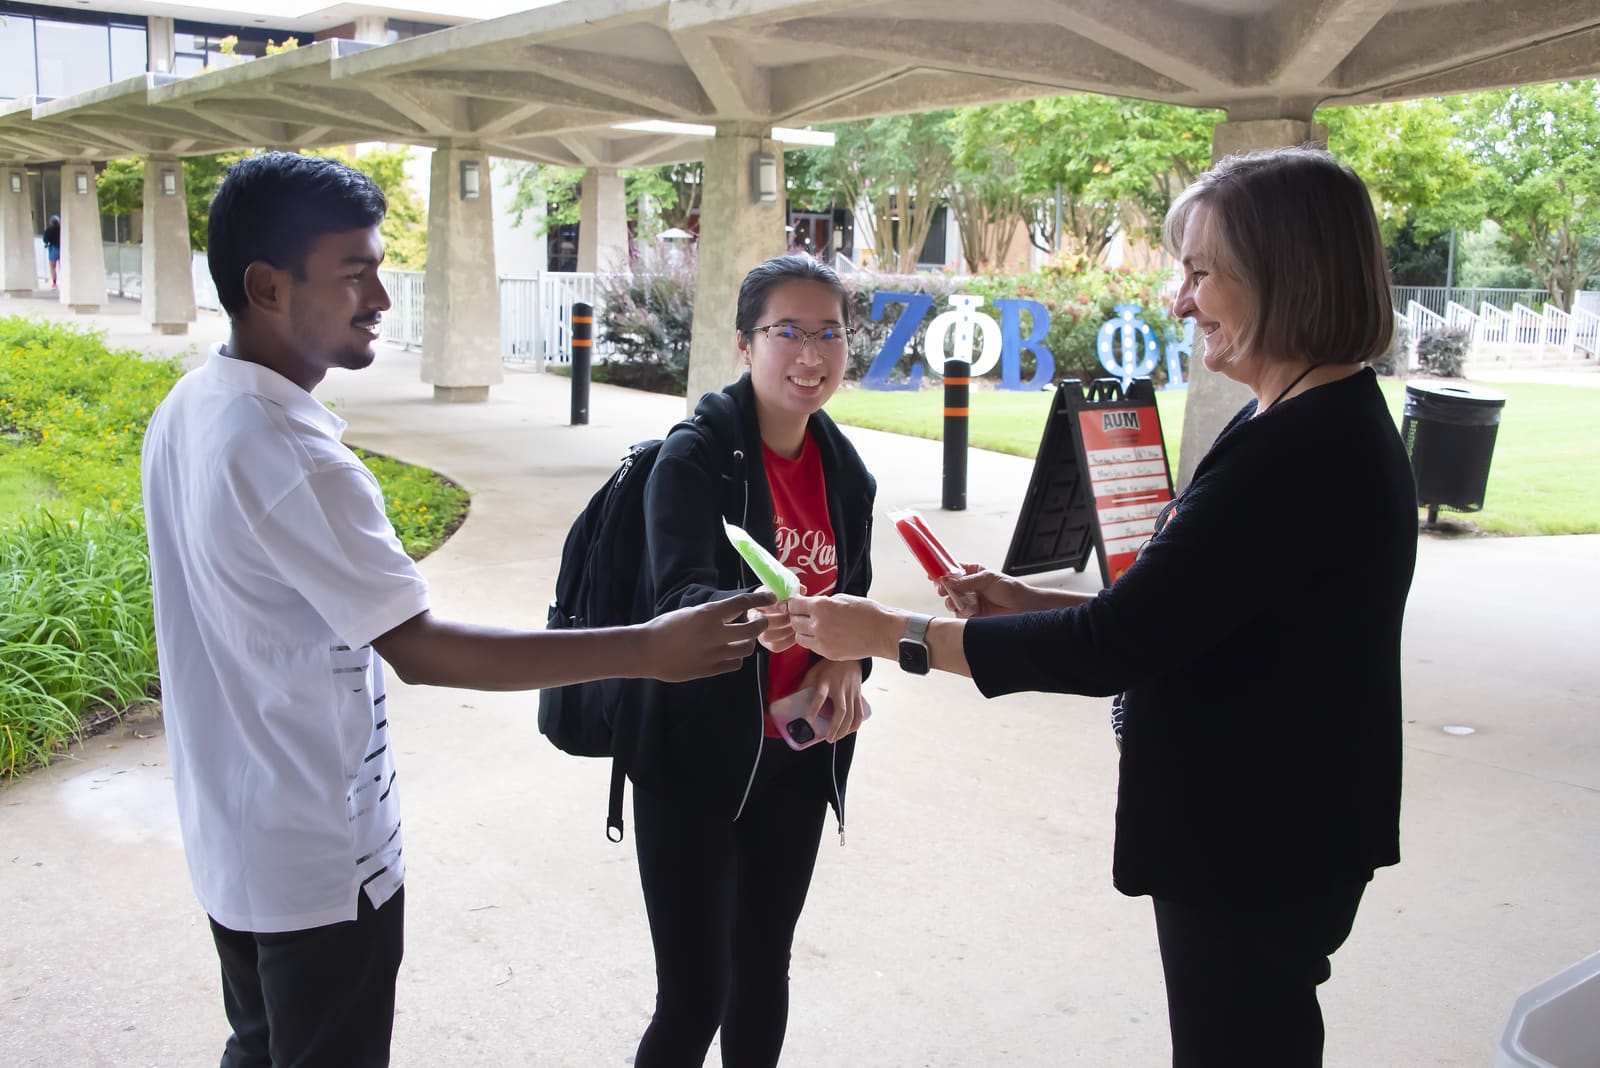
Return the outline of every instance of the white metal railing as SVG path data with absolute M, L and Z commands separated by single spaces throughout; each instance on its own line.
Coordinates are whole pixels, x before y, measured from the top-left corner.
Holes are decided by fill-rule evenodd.
M 142 296 L 142 245 L 102 241 L 108 295 L 137 299 Z
M 1572 351 L 1576 352 L 1583 351 L 1594 357 L 1600 357 L 1600 306 L 1595 310 L 1579 307 L 1572 313 L 1571 331 Z
M 1520 346 L 1539 346 L 1542 332 L 1543 318 L 1539 312 L 1519 302 L 1514 302 L 1510 311 L 1512 326 L 1511 342 Z
M 1512 318 L 1508 313 L 1491 304 L 1485 302 L 1480 305 L 1479 341 L 1483 344 L 1510 344 L 1513 339 Z
M 1446 326 L 1446 321 L 1443 316 L 1415 300 L 1408 301 L 1406 314 L 1407 326 L 1407 335 L 1410 340 L 1409 353 L 1409 365 L 1413 370 L 1419 366 L 1416 350 L 1416 343 L 1426 334 L 1438 331 Z
M 1572 350 L 1571 316 L 1566 312 L 1546 302 L 1542 310 L 1541 334 L 1540 339 L 1541 355 L 1544 347 L 1552 347 L 1569 354 Z
M 1580 290 L 1575 294 L 1572 308 L 1572 312 L 1586 311 L 1596 315 L 1600 315 L 1600 290 Z
M 1404 307 L 1414 300 L 1442 316 L 1451 300 L 1471 308 L 1475 304 L 1487 303 L 1508 312 L 1513 302 L 1522 301 L 1531 305 L 1547 301 L 1551 295 L 1547 289 L 1522 289 L 1491 287 L 1458 287 L 1396 286 L 1392 289 L 1395 307 Z
M 379 277 L 390 297 L 391 307 L 383 316 L 380 326 L 380 336 L 383 340 L 409 348 L 421 348 L 423 341 L 424 304 L 424 272 L 385 268 L 380 270 Z
M 1452 300 L 1446 306 L 1444 318 L 1448 327 L 1466 332 L 1470 337 L 1469 347 L 1475 347 L 1478 342 L 1481 323 L 1480 316 L 1464 306 Z

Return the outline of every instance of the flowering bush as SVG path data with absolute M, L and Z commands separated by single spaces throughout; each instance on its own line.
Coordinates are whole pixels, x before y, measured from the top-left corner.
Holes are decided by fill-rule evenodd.
M 600 340 L 609 353 L 606 362 L 593 368 L 593 379 L 656 392 L 682 394 L 686 391 L 695 291 L 695 256 L 692 249 L 662 250 L 643 244 L 630 259 L 627 271 L 598 277 L 596 284 Z
M 1152 377 L 1158 385 L 1165 383 L 1165 346 L 1183 335 L 1183 324 L 1171 315 L 1171 300 L 1162 294 L 1169 274 L 1108 268 L 1078 255 L 1051 262 L 1037 271 L 1024 274 L 976 276 L 968 280 L 967 291 L 983 294 L 990 299 L 1017 298 L 1039 301 L 1051 312 L 1051 327 L 1044 341 L 1056 364 L 1055 379 L 1076 378 L 1086 380 L 1108 376 L 1097 355 L 1097 338 L 1103 323 L 1115 317 L 1116 304 L 1138 304 L 1141 308 L 1140 318 L 1151 326 L 1160 356 Z M 1033 353 L 1022 353 L 1022 378 L 1026 381 L 1036 372 Z M 1030 326 L 1024 322 L 1024 336 Z

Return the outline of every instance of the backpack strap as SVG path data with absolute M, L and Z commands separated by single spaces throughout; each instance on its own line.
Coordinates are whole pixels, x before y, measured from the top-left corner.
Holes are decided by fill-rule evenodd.
M 606 836 L 612 843 L 621 843 L 624 839 L 625 823 L 623 815 L 624 796 L 627 777 L 626 768 L 620 755 L 614 752 L 612 760 L 612 771 L 609 792 L 606 825 Z M 681 430 L 690 430 L 702 434 L 709 433 L 703 420 L 697 415 L 680 421 L 669 430 L 668 434 Z
M 612 843 L 620 843 L 624 836 L 623 803 L 624 789 L 626 781 L 626 771 L 620 758 L 613 756 L 613 761 L 606 828 L 606 836 Z

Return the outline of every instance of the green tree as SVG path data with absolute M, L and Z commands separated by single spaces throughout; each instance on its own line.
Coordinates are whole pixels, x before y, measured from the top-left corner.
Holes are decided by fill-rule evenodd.
M 784 152 L 785 184 L 791 210 L 798 211 L 823 212 L 832 210 L 838 197 L 838 191 L 833 177 L 831 155 L 825 150 L 814 148 L 802 148 Z
M 379 231 L 385 244 L 387 266 L 407 270 L 425 270 L 427 251 L 427 216 L 420 198 L 412 187 L 405 168 L 411 157 L 411 149 L 405 145 L 372 149 L 355 156 L 343 148 L 323 151 L 319 154 L 345 162 L 370 177 L 384 193 L 388 207 Z
M 958 110 L 950 120 L 955 161 L 947 197 L 957 222 L 967 267 L 972 274 L 1001 269 L 1019 232 L 1026 221 L 1030 194 L 1013 154 L 996 151 L 990 119 L 994 108 L 966 108 Z
M 700 205 L 703 171 L 701 162 L 622 171 L 627 219 L 643 229 L 679 227 L 687 230 Z M 515 163 L 506 169 L 505 186 L 513 192 L 509 210 L 520 227 L 530 213 L 535 213 L 535 232 L 542 234 L 562 226 L 581 224 L 581 189 L 584 170 L 533 163 Z
M 235 152 L 185 158 L 182 162 L 184 174 L 186 202 L 191 247 L 197 251 L 206 251 L 208 243 L 207 233 L 210 205 L 229 167 L 238 160 L 256 153 L 251 152 Z
M 1480 94 L 1468 99 L 1462 109 L 1463 129 L 1472 135 L 1473 153 L 1482 170 L 1488 216 L 1501 226 L 1513 257 L 1532 271 L 1551 292 L 1553 303 L 1568 308 L 1575 293 L 1600 271 L 1600 82 L 1594 80 L 1525 87 Z
M 893 116 L 823 127 L 836 133 L 836 145 L 820 151 L 838 197 L 857 214 L 857 227 L 872 233 L 874 250 L 883 271 L 913 273 L 934 218 L 946 194 L 954 165 L 948 110 Z
M 1095 95 L 1074 95 L 971 109 L 953 121 L 958 133 L 958 155 L 967 173 L 980 174 L 986 166 L 1001 175 L 1014 168 L 1014 176 L 1005 181 L 1022 197 L 1031 240 L 1043 251 L 1056 252 L 1055 223 L 1059 204 L 1064 252 L 1076 252 L 1098 259 L 1120 230 L 1147 235 L 1159 226 L 1175 194 L 1208 164 L 1214 112 Z
M 115 217 L 125 217 L 142 210 L 145 164 L 141 157 L 109 160 L 97 178 L 97 194 L 100 210 L 103 214 Z
M 1487 219 L 1477 230 L 1461 234 L 1458 243 L 1458 284 L 1467 287 L 1507 288 L 1534 288 L 1540 285 L 1536 275 L 1512 259 L 1499 224 Z
M 1479 165 L 1474 159 L 1470 145 L 1464 140 L 1460 112 L 1462 98 L 1442 99 L 1434 98 L 1368 106 L 1331 108 L 1318 113 L 1317 118 L 1328 126 L 1330 151 L 1352 167 L 1368 186 L 1386 243 L 1392 246 L 1400 230 L 1410 225 L 1415 240 L 1423 242 L 1454 227 L 1471 230 L 1481 223 L 1485 209 L 1480 189 Z

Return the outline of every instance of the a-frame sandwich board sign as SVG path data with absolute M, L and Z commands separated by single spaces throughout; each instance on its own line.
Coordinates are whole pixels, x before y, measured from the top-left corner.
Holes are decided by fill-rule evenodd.
M 1086 388 L 1073 378 L 1058 386 L 1003 571 L 1013 576 L 1065 569 L 1084 570 L 1091 548 L 1097 553 L 1103 583 L 1108 586 L 1125 572 L 1153 532 L 1156 516 L 1174 497 L 1152 382 L 1137 378 L 1125 389 L 1117 379 L 1097 379 Z

